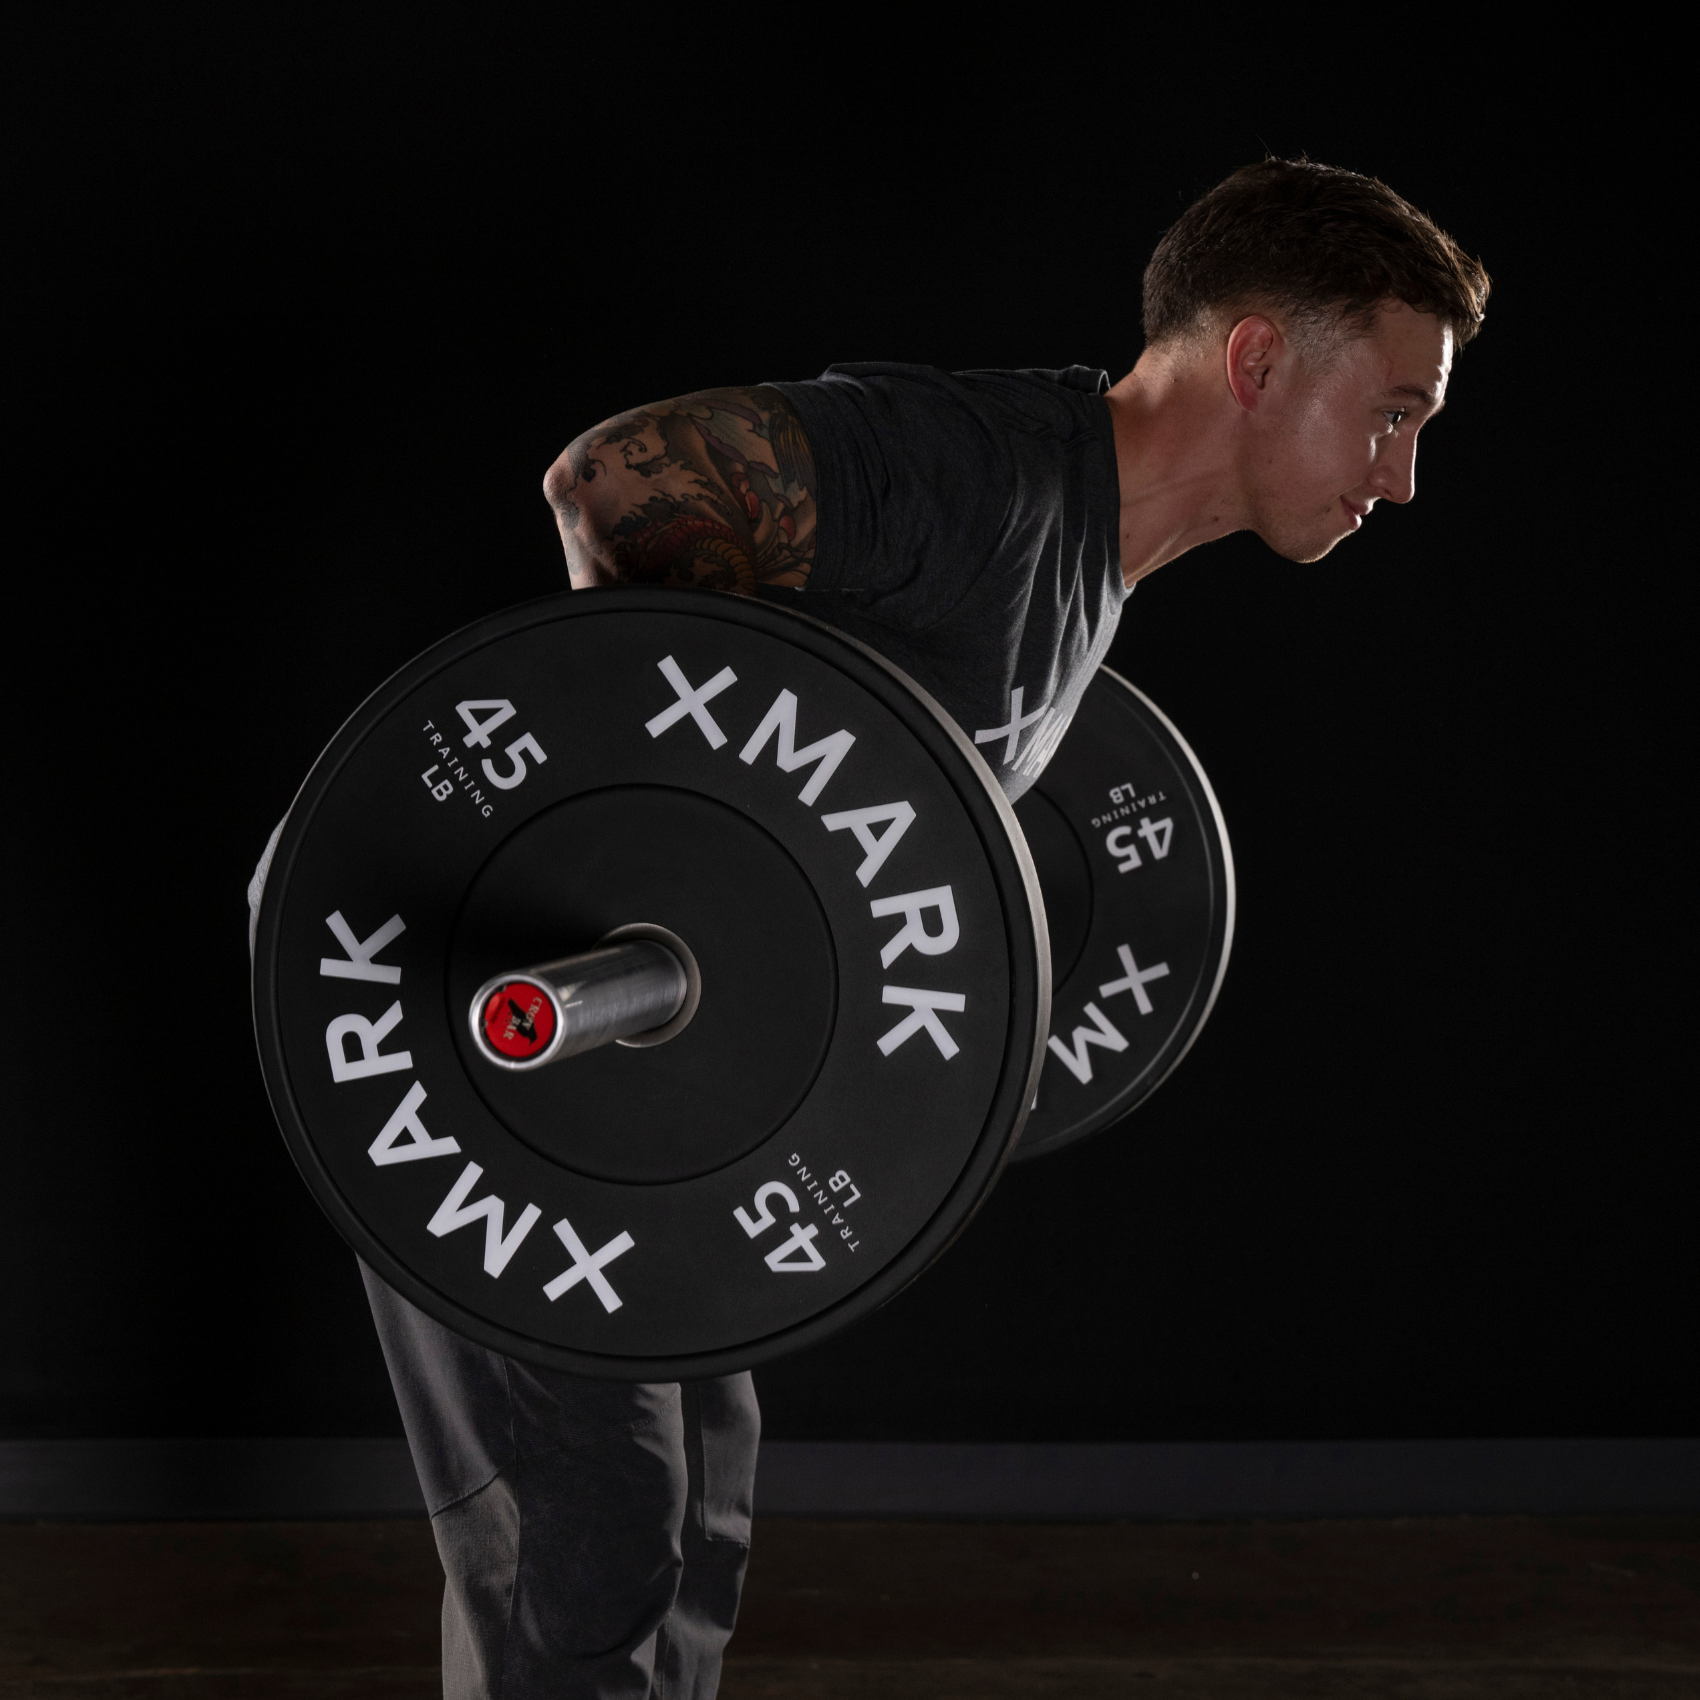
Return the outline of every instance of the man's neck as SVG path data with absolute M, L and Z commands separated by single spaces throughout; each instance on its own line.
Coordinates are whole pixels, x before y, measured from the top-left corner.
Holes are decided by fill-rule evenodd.
M 1124 583 L 1129 586 L 1190 549 L 1245 527 L 1247 520 L 1242 511 L 1224 383 L 1209 361 L 1147 351 L 1132 371 L 1109 391 L 1120 491 L 1120 546 Z

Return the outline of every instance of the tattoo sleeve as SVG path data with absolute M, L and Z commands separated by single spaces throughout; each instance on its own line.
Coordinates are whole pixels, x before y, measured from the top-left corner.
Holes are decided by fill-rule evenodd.
M 573 586 L 636 583 L 708 588 L 752 594 L 758 584 L 801 586 L 812 566 L 816 531 L 815 475 L 810 448 L 795 412 L 776 390 L 752 387 L 704 391 L 623 414 L 596 427 L 571 443 L 545 478 L 545 492 L 555 510 Z

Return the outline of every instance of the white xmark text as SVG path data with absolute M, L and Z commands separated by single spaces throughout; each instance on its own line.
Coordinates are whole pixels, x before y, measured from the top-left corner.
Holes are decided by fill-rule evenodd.
M 1051 704 L 1047 701 L 1032 711 L 1023 712 L 1025 688 L 1017 686 L 1011 691 L 1010 720 L 1001 726 L 976 730 L 973 735 L 975 745 L 1003 743 L 1003 749 L 997 765 L 1010 766 L 1015 763 L 1022 734 L 1031 727 L 1042 722 L 1049 713 Z
M 1084 1013 L 1089 1025 L 1074 1026 L 1071 1041 L 1066 1043 L 1053 1034 L 1047 1040 L 1048 1049 L 1081 1085 L 1090 1085 L 1095 1074 L 1090 1048 L 1095 1046 L 1115 1055 L 1129 1050 L 1129 1040 L 1094 1001 L 1085 1002 Z M 1169 964 L 1162 962 L 1141 966 L 1134 958 L 1130 945 L 1124 944 L 1115 947 L 1123 975 L 1098 986 L 1098 996 L 1106 1001 L 1122 993 L 1130 994 L 1140 1017 L 1152 1016 L 1156 1009 L 1147 985 L 1170 976 Z
M 681 738 L 712 760 L 730 747 L 745 767 L 765 769 L 769 750 L 779 774 L 807 773 L 795 794 L 798 804 L 814 810 L 830 785 L 845 786 L 841 774 L 857 745 L 857 735 L 842 727 L 800 744 L 799 724 L 822 730 L 795 691 L 781 688 L 740 747 L 725 728 L 749 725 L 758 699 L 738 696 L 739 677 L 731 667 L 700 666 L 703 682 L 694 684 L 673 655 L 667 655 L 655 663 L 674 699 L 642 723 L 650 739 Z M 945 957 L 955 950 L 964 935 L 951 884 L 947 883 L 869 900 L 870 920 L 903 919 L 896 932 L 882 931 L 878 948 L 882 969 L 887 971 L 910 950 L 919 958 Z M 889 984 L 881 987 L 881 1002 L 908 1010 L 874 1040 L 881 1056 L 888 1058 L 916 1039 L 916 1054 L 925 1053 L 924 1035 L 943 1062 L 958 1056 L 961 1047 L 942 1017 L 966 1012 L 967 993 Z M 884 871 L 918 817 L 916 807 L 905 798 L 820 813 L 820 823 L 828 833 L 849 832 L 862 855 L 854 875 L 864 889 Z M 1022 716 L 1018 689 L 1013 706 L 1014 734 L 1006 727 L 995 735 L 1016 737 L 1047 709 Z M 777 1272 L 803 1268 L 804 1263 L 768 1259 Z M 760 1230 L 747 1212 L 739 1218 L 753 1239 Z M 819 1231 L 811 1224 L 805 1237 Z

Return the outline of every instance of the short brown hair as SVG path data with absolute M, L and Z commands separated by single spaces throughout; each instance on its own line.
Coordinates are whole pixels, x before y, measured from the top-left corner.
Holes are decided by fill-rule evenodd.
M 1474 338 L 1484 315 L 1490 282 L 1485 269 L 1430 219 L 1374 177 L 1301 160 L 1268 159 L 1235 172 L 1189 207 L 1162 238 L 1144 274 L 1144 331 L 1150 345 L 1187 339 L 1220 315 L 1270 308 L 1289 318 L 1300 341 L 1313 342 L 1332 333 L 1365 334 L 1382 304 L 1397 299 L 1450 325 L 1459 346 Z

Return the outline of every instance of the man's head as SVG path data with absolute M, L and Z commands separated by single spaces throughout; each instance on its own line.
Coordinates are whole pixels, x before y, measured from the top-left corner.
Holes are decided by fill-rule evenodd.
M 1354 530 L 1377 500 L 1409 501 L 1413 493 L 1416 432 L 1442 406 L 1454 353 L 1480 328 L 1489 288 L 1487 274 L 1444 231 L 1377 180 L 1326 166 L 1272 159 L 1237 171 L 1187 210 L 1161 241 L 1145 273 L 1144 320 L 1150 352 L 1213 370 L 1236 409 L 1240 496 L 1245 522 L 1290 560 L 1315 560 Z

